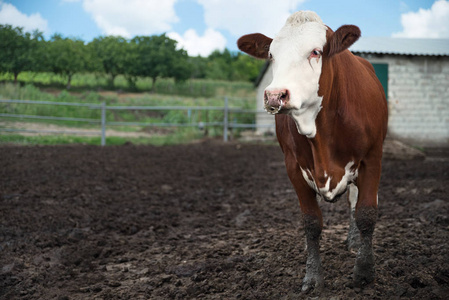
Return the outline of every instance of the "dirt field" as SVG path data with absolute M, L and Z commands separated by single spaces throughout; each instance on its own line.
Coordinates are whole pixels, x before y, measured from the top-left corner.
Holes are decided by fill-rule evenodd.
M 305 241 L 298 201 L 286 175 L 280 147 L 206 141 L 196 144 L 166 147 L 136 146 L 132 145 L 102 148 L 93 146 L 0 147 L 0 299 L 305 299 L 309 297 L 313 299 L 449 299 L 449 162 L 447 152 L 419 161 L 385 160 L 379 199 L 379 219 L 375 232 L 376 282 L 362 289 L 351 287 L 351 276 L 355 254 L 347 251 L 343 242 L 347 231 L 349 212 L 344 198 L 335 204 L 322 203 L 325 226 L 321 243 L 321 252 L 325 276 L 325 290 L 320 296 L 300 293 L 301 282 L 305 271 Z

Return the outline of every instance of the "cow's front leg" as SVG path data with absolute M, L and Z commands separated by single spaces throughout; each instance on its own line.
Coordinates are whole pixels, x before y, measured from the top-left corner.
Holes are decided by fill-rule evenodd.
M 306 268 L 306 273 L 305 277 L 303 281 L 302 291 L 308 292 L 313 289 L 318 291 L 322 289 L 324 285 L 323 273 L 319 251 L 319 242 L 320 236 L 322 229 L 322 218 L 320 210 L 318 214 L 307 214 L 303 212 L 304 225 L 306 236 L 307 257 Z
M 321 211 L 317 201 L 317 197 L 315 192 L 306 182 L 301 172 L 300 168 L 296 162 L 294 156 L 289 152 L 285 152 L 285 161 L 289 178 L 293 185 L 297 194 L 299 201 L 304 223 L 304 227 L 306 235 L 307 260 L 306 265 L 306 274 L 303 281 L 302 291 L 308 292 L 313 289 L 320 290 L 324 287 L 323 273 L 319 251 L 319 241 L 323 224 Z
M 359 192 L 355 215 L 355 219 L 357 227 L 360 233 L 360 246 L 356 257 L 356 261 L 354 269 L 354 284 L 357 286 L 361 286 L 369 283 L 373 281 L 375 277 L 374 258 L 372 240 L 375 226 L 377 219 L 377 196 L 378 184 L 380 180 L 380 163 L 378 168 L 370 168 L 364 167 L 361 171 L 358 180 Z
M 373 281 L 375 276 L 374 261 L 374 257 L 372 243 L 372 239 L 377 216 L 377 208 L 371 207 L 365 207 L 357 209 L 356 213 L 356 220 L 357 226 L 360 232 L 360 246 L 356 257 L 356 261 L 354 269 L 354 282 L 358 287 L 369 283 Z

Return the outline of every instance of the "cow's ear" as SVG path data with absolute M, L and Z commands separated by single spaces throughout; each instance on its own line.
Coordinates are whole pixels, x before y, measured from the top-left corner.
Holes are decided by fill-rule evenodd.
M 245 35 L 239 38 L 237 42 L 238 48 L 242 51 L 250 55 L 260 59 L 269 59 L 268 55 L 270 46 L 272 39 L 262 34 L 258 33 L 251 34 Z
M 328 38 L 326 47 L 327 56 L 330 57 L 339 53 L 349 48 L 352 44 L 358 40 L 361 35 L 361 31 L 357 26 L 353 25 L 343 25 L 334 32 L 329 35 Z

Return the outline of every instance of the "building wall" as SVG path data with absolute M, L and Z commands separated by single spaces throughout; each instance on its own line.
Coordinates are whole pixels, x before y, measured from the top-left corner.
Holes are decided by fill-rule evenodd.
M 383 55 L 382 57 L 370 55 L 363 56 L 372 63 L 388 63 L 388 75 L 389 135 L 413 145 L 422 146 L 449 145 L 449 57 Z M 262 108 L 263 90 L 271 82 L 272 74 L 270 68 L 266 73 L 258 88 L 258 104 Z M 264 119 L 257 119 L 257 122 L 268 122 Z
M 263 101 L 264 97 L 264 91 L 267 86 L 271 83 L 272 79 L 272 69 L 271 64 L 266 71 L 266 72 L 259 84 L 257 88 L 257 110 L 264 110 L 264 105 Z M 256 116 L 256 124 L 268 127 L 257 128 L 257 133 L 262 134 L 268 132 L 275 133 L 275 127 L 274 116 L 267 113 L 258 113 Z
M 394 55 L 380 57 L 369 56 L 365 57 L 372 63 L 388 63 L 388 77 L 389 133 L 392 137 L 400 139 L 414 145 L 430 146 L 435 145 L 449 145 L 449 57 L 402 56 Z

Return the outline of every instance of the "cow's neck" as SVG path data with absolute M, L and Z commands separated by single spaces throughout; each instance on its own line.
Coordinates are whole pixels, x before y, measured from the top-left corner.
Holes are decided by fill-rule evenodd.
M 292 112 L 291 116 L 295 122 L 298 132 L 299 133 L 306 136 L 308 138 L 314 138 L 317 132 L 316 121 L 317 116 L 320 112 L 321 108 L 322 97 L 317 97 L 313 102 L 312 100 L 313 105 L 311 105 L 304 111 L 300 113 Z
M 348 115 L 345 111 L 347 109 L 346 96 L 342 82 L 346 79 L 341 77 L 343 73 L 337 67 L 336 63 L 339 58 L 335 58 L 323 66 L 323 73 L 325 77 L 320 79 L 320 88 L 319 95 L 323 97 L 321 105 L 321 109 L 318 114 L 315 121 L 316 133 L 313 138 L 307 138 L 313 155 L 314 165 L 318 168 L 331 169 L 335 166 L 329 166 L 330 162 L 335 163 L 346 164 L 349 157 L 342 158 L 339 154 L 340 152 L 347 153 L 340 148 L 351 143 L 348 136 L 343 136 L 338 133 L 344 132 L 348 133 L 347 128 L 343 129 L 347 123 L 345 119 Z M 343 161 L 338 162 L 339 158 Z

